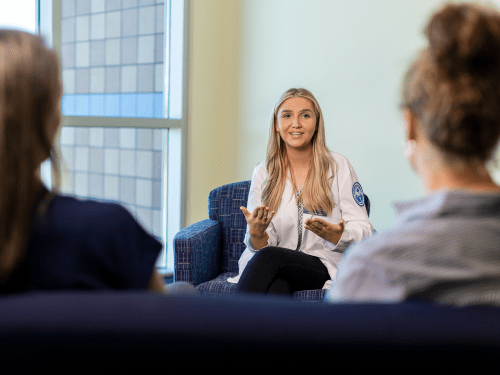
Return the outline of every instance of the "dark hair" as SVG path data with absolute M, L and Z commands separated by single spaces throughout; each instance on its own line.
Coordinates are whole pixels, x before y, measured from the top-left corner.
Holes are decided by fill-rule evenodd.
M 60 124 L 60 103 L 62 92 L 62 86 L 59 75 L 59 63 L 56 53 L 46 45 L 42 39 L 35 35 L 15 30 L 0 29 L 0 283 L 5 282 L 24 256 L 30 235 L 31 220 L 36 210 L 41 187 L 41 182 L 35 173 L 46 158 L 51 157 L 53 169 L 58 179 L 58 168 L 56 154 L 52 144 L 52 139 Z
M 448 155 L 466 160 L 476 160 L 485 161 L 490 158 L 500 136 L 500 13 L 492 8 L 473 4 L 446 4 L 431 17 L 424 31 L 428 44 L 408 70 L 405 76 L 402 92 L 402 106 L 409 109 L 418 120 L 429 140 Z

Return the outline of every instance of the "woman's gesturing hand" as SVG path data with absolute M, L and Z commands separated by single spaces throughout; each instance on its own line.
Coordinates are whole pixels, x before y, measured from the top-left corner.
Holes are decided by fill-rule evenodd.
M 304 227 L 309 230 L 316 234 L 322 238 L 336 245 L 339 241 L 341 237 L 344 230 L 345 224 L 345 220 L 342 219 L 338 224 L 332 224 L 324 220 L 317 218 L 311 219 L 306 219 Z
M 262 236 L 269 225 L 274 215 L 274 211 L 269 214 L 269 207 L 261 206 L 256 207 L 253 213 L 250 213 L 246 208 L 242 206 L 240 208 L 245 216 L 247 223 L 249 227 L 249 233 L 251 236 L 255 236 L 259 237 Z

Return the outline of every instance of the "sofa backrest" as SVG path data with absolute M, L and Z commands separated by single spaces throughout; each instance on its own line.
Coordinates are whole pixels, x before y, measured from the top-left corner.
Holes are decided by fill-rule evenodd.
M 238 272 L 238 261 L 242 253 L 245 249 L 243 242 L 246 229 L 246 221 L 244 216 L 239 207 L 243 206 L 247 206 L 248 197 L 251 181 L 244 181 L 235 183 L 224 185 L 211 191 L 209 195 L 208 204 L 209 218 L 220 223 L 222 231 L 222 249 L 220 269 L 220 273 L 229 272 Z
M 390 373 L 412 369 L 424 372 L 441 367 L 447 373 L 472 367 L 479 372 L 496 368 L 500 341 L 500 309 L 492 307 L 457 308 L 423 303 L 342 304 L 302 303 L 290 299 L 264 298 L 248 296 L 228 299 L 179 296 L 127 291 L 81 291 L 25 294 L 0 298 L 0 354 L 4 368 L 15 368 L 15 373 L 36 373 L 42 368 L 67 372 L 76 369 L 121 371 L 132 367 L 148 372 L 155 371 L 166 363 L 177 363 L 196 373 L 229 364 L 233 369 L 243 365 L 245 370 L 260 371 L 265 367 L 292 373 L 297 367 L 308 369 L 315 363 L 329 364 L 329 358 L 340 358 L 362 372 L 372 372 L 375 367 Z M 250 360 L 244 360 L 247 353 L 255 353 Z

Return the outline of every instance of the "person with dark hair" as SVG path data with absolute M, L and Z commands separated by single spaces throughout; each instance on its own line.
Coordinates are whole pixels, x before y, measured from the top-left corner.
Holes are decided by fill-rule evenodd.
M 57 193 L 60 182 L 58 155 L 54 143 L 61 124 L 61 98 L 63 92 L 58 58 L 55 52 L 47 47 L 41 38 L 32 34 L 15 30 L 0 29 L 0 293 L 10 293 L 43 290 L 147 289 L 164 292 L 168 290 L 154 267 L 162 245 L 142 228 L 125 208 L 117 204 L 78 200 Z M 50 157 L 56 184 L 54 191 L 47 190 L 39 178 L 40 164 Z M 189 292 L 194 288 L 187 286 L 176 286 L 170 290 Z
M 429 301 L 460 306 L 479 304 L 500 305 L 500 253 L 497 248 L 500 241 L 500 188 L 493 180 L 487 168 L 487 163 L 494 153 L 500 137 L 500 12 L 491 7 L 463 3 L 445 5 L 432 15 L 425 29 L 428 46 L 422 51 L 406 73 L 402 89 L 402 105 L 406 127 L 407 143 L 405 153 L 412 167 L 419 176 L 428 196 L 414 201 L 395 204 L 400 218 L 393 229 L 376 235 L 349 248 L 340 263 L 336 279 L 325 299 L 330 302 L 361 301 L 396 302 L 407 299 Z

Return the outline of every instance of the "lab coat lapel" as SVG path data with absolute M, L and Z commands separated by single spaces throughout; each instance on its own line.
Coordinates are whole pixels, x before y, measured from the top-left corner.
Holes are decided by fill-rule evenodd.
M 287 179 L 285 187 L 282 198 L 282 205 L 287 208 L 284 210 L 284 214 L 288 216 L 284 221 L 293 222 L 293 230 L 286 234 L 286 238 L 288 238 L 297 245 L 298 238 L 298 234 L 297 230 L 298 226 L 298 209 L 295 198 L 291 181 Z

